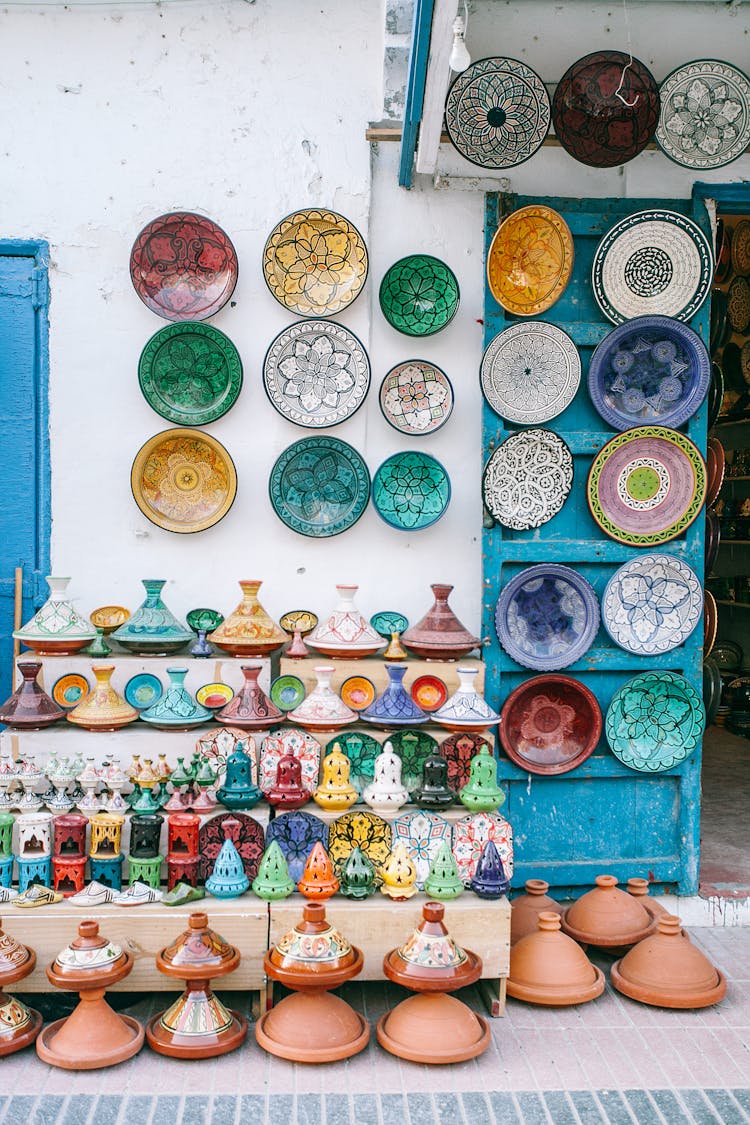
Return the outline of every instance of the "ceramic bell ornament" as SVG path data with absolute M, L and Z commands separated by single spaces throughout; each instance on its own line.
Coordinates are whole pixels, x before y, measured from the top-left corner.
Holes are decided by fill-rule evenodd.
M 30 730 L 38 730 L 50 726 L 64 716 L 65 712 L 42 688 L 37 678 L 43 664 L 37 661 L 18 661 L 17 668 L 22 678 L 19 686 L 0 708 L 0 722 L 13 729 Z
M 459 875 L 454 857 L 448 842 L 443 839 L 431 863 L 428 875 L 424 884 L 424 892 L 429 898 L 444 901 L 453 900 L 463 893 L 464 889 L 463 883 Z
M 562 912 L 562 931 L 580 943 L 605 948 L 617 948 L 635 944 L 656 931 L 656 919 L 645 903 L 617 888 L 617 878 L 611 875 L 600 875 L 595 878 L 595 888 L 582 896 Z
M 414 799 L 417 805 L 422 808 L 437 809 L 447 808 L 455 802 L 456 794 L 447 784 L 448 765 L 446 760 L 436 751 L 424 759 L 422 770 L 422 780 L 420 786 L 415 790 Z
M 362 796 L 365 802 L 375 811 L 379 813 L 398 809 L 408 801 L 409 795 L 401 780 L 402 770 L 402 760 L 395 754 L 391 742 L 386 742 L 382 751 L 374 761 L 374 781 L 364 788 Z
M 290 750 L 279 759 L 276 769 L 276 777 L 274 785 L 266 791 L 265 796 L 269 803 L 280 811 L 284 811 L 299 808 L 309 801 L 310 795 L 302 783 L 302 773 L 301 762 Z
M 341 750 L 339 743 L 335 743 L 332 752 L 324 757 L 322 764 L 323 778 L 313 794 L 314 801 L 324 809 L 328 811 L 342 811 L 347 809 L 357 801 L 359 794 L 350 781 L 350 762 Z
M 13 638 L 20 641 L 40 655 L 70 655 L 86 647 L 96 636 L 96 631 L 90 622 L 77 613 L 72 603 L 66 596 L 70 577 L 46 577 L 51 594 L 39 611 L 20 629 L 13 632 Z
M 111 686 L 110 681 L 114 670 L 114 665 L 93 665 L 92 670 L 95 680 L 94 688 L 67 714 L 67 721 L 88 730 L 107 731 L 117 730 L 137 720 L 140 714 Z
M 213 644 L 235 656 L 263 656 L 268 655 L 282 647 L 288 640 L 288 636 L 268 614 L 258 600 L 258 592 L 262 584 L 261 580 L 239 580 L 242 593 L 242 600 L 232 613 L 211 633 L 209 639 Z
M 39 1012 L 29 1008 L 17 998 L 0 991 L 0 1058 L 32 1045 L 41 1030 L 43 1020 Z M 36 963 L 36 955 L 33 950 L 18 942 L 0 928 L 0 990 L 23 979 L 34 970 Z
M 161 595 L 166 580 L 143 579 L 142 583 L 146 591 L 146 598 L 139 608 L 118 628 L 112 634 L 112 638 L 119 645 L 130 652 L 142 655 L 169 655 L 179 651 L 195 639 L 193 632 L 180 622 L 163 602 Z
M 389 855 L 381 868 L 381 875 L 382 879 L 381 892 L 395 901 L 403 901 L 417 893 L 417 873 L 416 866 L 405 845 L 399 844 Z
M 334 731 L 357 721 L 357 714 L 345 704 L 331 688 L 330 683 L 334 670 L 333 666 L 316 666 L 313 670 L 317 680 L 316 687 L 307 696 L 298 707 L 287 713 L 287 717 L 290 722 L 312 732 Z
M 481 641 L 467 630 L 458 619 L 448 604 L 448 597 L 453 589 L 453 585 L 433 584 L 431 588 L 434 596 L 434 604 L 425 616 L 415 625 L 406 630 L 401 638 L 405 646 L 416 655 L 429 660 L 456 660 L 468 655 L 471 651 L 481 646 Z
M 334 873 L 333 866 L 326 850 L 320 842 L 316 841 L 312 848 L 305 864 L 302 876 L 297 885 L 298 891 L 307 898 L 315 900 L 324 900 L 332 896 L 339 888 L 340 884 Z
M 217 796 L 220 802 L 230 809 L 241 809 L 253 807 L 260 799 L 262 795 L 261 791 L 252 779 L 253 771 L 251 759 L 245 751 L 238 747 L 229 756 L 227 760 L 224 783 L 217 792 Z
M 225 838 L 211 873 L 205 882 L 206 891 L 218 898 L 234 898 L 244 893 L 249 887 L 249 880 L 245 872 L 241 857 L 236 846 L 236 835 L 240 827 L 238 821 L 228 818 L 221 825 Z
M 345 896 L 356 899 L 364 899 L 373 894 L 376 888 L 376 873 L 374 865 L 365 852 L 361 850 L 359 846 L 355 846 L 342 866 L 340 893 Z
M 268 728 L 283 721 L 284 715 L 257 683 L 264 666 L 258 664 L 242 665 L 241 669 L 244 679 L 243 685 L 238 693 L 219 712 L 217 717 L 219 721 L 244 730 L 260 730 Z
M 603 972 L 591 963 L 580 945 L 561 931 L 559 914 L 544 911 L 538 915 L 536 931 L 521 938 L 511 947 L 509 977 L 507 983 L 507 994 L 519 1000 L 544 1006 L 569 1006 L 591 1001 L 604 992 L 605 982 Z
M 354 601 L 358 589 L 357 585 L 337 585 L 338 601 L 336 608 L 326 619 L 319 622 L 307 638 L 307 646 L 326 656 L 344 658 L 358 658 L 373 655 L 385 646 L 385 641 L 358 610 Z
M 615 988 L 624 995 L 645 1004 L 677 1009 L 691 1009 L 711 1006 L 724 998 L 727 989 L 726 978 L 690 940 L 683 930 L 680 918 L 668 914 L 659 916 L 655 933 L 642 940 L 611 967 L 611 981 Z
M 469 781 L 459 792 L 459 800 L 472 812 L 490 812 L 500 807 L 505 801 L 505 794 L 497 783 L 497 762 L 487 746 L 481 746 L 479 753 L 471 760 Z
M 477 675 L 476 668 L 458 666 L 457 671 L 459 686 L 455 693 L 439 708 L 432 714 L 432 719 L 441 726 L 454 731 L 473 731 L 478 732 L 497 725 L 500 721 L 500 715 L 489 706 L 481 694 L 475 690 L 474 685 Z
M 267 901 L 276 901 L 288 897 L 295 889 L 295 883 L 290 877 L 286 860 L 277 841 L 273 840 L 263 855 L 257 874 L 252 883 L 252 890 L 258 897 Z

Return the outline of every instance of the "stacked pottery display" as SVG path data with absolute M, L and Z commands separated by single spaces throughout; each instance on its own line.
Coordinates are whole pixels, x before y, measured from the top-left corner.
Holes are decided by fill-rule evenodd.
M 195 887 L 198 883 L 200 858 L 199 841 L 200 817 L 193 812 L 178 812 L 170 815 L 167 821 L 167 884 L 168 892 L 172 892 L 177 884 L 182 883 Z
M 70 578 L 46 577 L 51 596 L 28 622 L 12 636 L 40 655 L 70 655 L 84 648 L 96 638 L 96 630 L 91 623 L 77 613 L 71 601 L 67 599 L 66 594 Z
M 307 645 L 323 655 L 336 658 L 360 658 L 373 655 L 385 646 L 385 641 L 358 610 L 354 601 L 358 589 L 357 585 L 336 585 L 339 600 L 336 607 L 326 619 L 319 622 L 307 638 Z
M 86 834 L 88 820 L 83 814 L 67 813 L 53 818 L 53 843 L 54 853 L 52 858 L 53 888 L 68 897 L 83 890 L 85 877 L 86 853 Z
M 232 613 L 211 633 L 209 639 L 215 645 L 234 656 L 266 656 L 282 647 L 290 638 L 271 618 L 260 603 L 257 596 L 262 582 L 258 580 L 239 580 L 242 593 L 242 600 Z
M 0 991 L 0 1057 L 14 1053 L 32 1044 L 38 1036 L 42 1026 L 42 1017 L 39 1012 L 29 1008 L 21 1001 Z M 4 990 L 8 986 L 25 978 L 34 970 L 36 963 L 36 955 L 34 951 L 18 942 L 0 928 L 0 989 Z
M 401 639 L 406 648 L 419 657 L 430 660 L 459 660 L 481 645 L 481 641 L 466 630 L 448 605 L 448 597 L 453 589 L 453 585 L 433 584 L 431 588 L 435 599 L 432 607 L 418 623 L 405 631 Z
M 195 639 L 194 634 L 175 617 L 162 600 L 161 593 L 166 580 L 144 580 L 142 582 L 146 592 L 146 598 L 139 608 L 120 626 L 112 634 L 112 639 L 128 651 L 140 655 L 169 655 L 179 651 Z

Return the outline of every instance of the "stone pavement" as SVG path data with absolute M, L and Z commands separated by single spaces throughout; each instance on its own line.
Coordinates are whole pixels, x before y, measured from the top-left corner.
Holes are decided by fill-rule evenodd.
M 296 1065 L 263 1054 L 250 1034 L 244 1048 L 220 1059 L 190 1062 L 161 1058 L 146 1048 L 134 1060 L 106 1070 L 72 1073 L 45 1066 L 31 1050 L 0 1060 L 0 1125 L 273 1125 L 487 1125 L 512 1123 L 565 1125 L 679 1123 L 750 1123 L 750 939 L 747 928 L 691 928 L 692 938 L 727 975 L 730 991 L 720 1006 L 691 1013 L 646 1007 L 621 997 L 608 986 L 603 996 L 590 1004 L 566 1009 L 537 1008 L 509 1000 L 505 1018 L 491 1020 L 492 1045 L 480 1059 L 448 1067 L 431 1067 L 395 1060 L 373 1041 L 365 1051 L 349 1061 L 317 1067 Z M 389 984 L 353 984 L 341 991 L 373 1023 L 406 992 Z M 165 1003 L 166 996 L 155 995 L 127 1009 L 142 1020 Z M 468 988 L 461 996 L 481 1013 L 484 1009 L 479 994 Z M 245 998 L 231 992 L 224 997 L 240 1009 Z M 606 972 L 607 958 L 594 957 Z

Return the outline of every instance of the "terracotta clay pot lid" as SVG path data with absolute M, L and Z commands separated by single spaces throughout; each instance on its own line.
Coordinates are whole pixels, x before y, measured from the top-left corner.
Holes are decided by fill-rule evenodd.
M 474 983 L 481 977 L 482 965 L 481 957 L 469 950 L 461 949 L 452 940 L 443 922 L 445 908 L 442 902 L 426 902 L 422 908 L 423 919 L 407 942 L 386 954 L 383 961 L 383 971 L 389 979 L 414 991 L 425 992 L 451 992 Z M 418 943 L 426 938 L 451 944 L 461 959 L 454 965 L 443 964 L 433 968 L 416 959 L 408 959 L 409 948 L 414 943 Z
M 174 1058 L 197 1059 L 216 1057 L 233 1051 L 244 1042 L 247 1034 L 247 1020 L 238 1012 L 227 1009 L 232 1019 L 232 1026 L 218 1035 L 208 1034 L 201 1036 L 186 1036 L 171 1032 L 161 1024 L 162 1012 L 157 1013 L 146 1025 L 146 1037 L 150 1047 L 158 1053 Z
M 36 952 L 17 941 L 0 929 L 0 987 L 4 987 L 24 978 L 34 970 L 36 963 Z
M 656 919 L 654 914 L 640 898 L 617 889 L 617 878 L 611 875 L 600 875 L 595 878 L 596 887 L 561 912 L 562 931 L 580 943 L 593 945 L 603 948 L 614 948 L 635 944 L 656 931 Z
M 708 1007 L 723 999 L 727 989 L 726 978 L 683 933 L 680 919 L 672 915 L 663 915 L 658 920 L 657 932 L 639 943 L 611 967 L 611 983 L 623 995 L 646 1004 L 670 1008 L 685 1009 Z
M 92 965 L 88 968 L 68 967 L 60 963 L 59 957 L 47 967 L 46 971 L 49 981 L 58 988 L 76 991 L 92 989 L 105 989 L 120 981 L 132 971 L 134 960 L 132 953 L 121 951 L 119 955 L 110 961 Z M 101 949 L 112 944 L 99 935 L 99 926 L 97 922 L 88 920 L 78 926 L 78 937 L 67 947 L 73 950 L 90 951 Z
M 593 1000 L 604 991 L 605 979 L 601 970 L 590 962 L 581 948 L 573 939 L 560 931 L 560 916 L 551 911 L 539 913 L 537 931 L 522 938 L 511 948 L 510 973 L 507 982 L 507 995 L 532 1003 L 545 1006 L 568 1006 Z
M 255 1027 L 256 1039 L 260 1047 L 272 1054 L 295 1062 L 322 1063 L 348 1058 L 364 1049 L 370 1039 L 370 1029 L 367 1021 L 338 996 L 327 993 L 300 992 L 286 998 L 260 1018 Z
M 525 882 L 526 894 L 513 900 L 511 904 L 511 930 L 510 937 L 511 945 L 515 944 L 520 938 L 536 931 L 538 915 L 543 911 L 562 913 L 562 906 L 548 895 L 549 885 L 544 879 L 530 879 Z
M 36 1041 L 43 1025 L 43 1017 L 38 1011 L 29 1008 L 30 1022 L 20 1031 L 16 1033 L 5 1033 L 0 1036 L 0 1057 L 4 1057 L 12 1053 L 22 1050 Z M 7 997 L 0 999 L 0 1003 L 7 1001 Z
M 349 944 L 327 921 L 325 906 L 319 902 L 306 902 L 303 908 L 303 918 L 288 934 L 267 951 L 264 958 L 264 968 L 267 975 L 294 990 L 325 990 L 337 987 L 360 973 L 364 963 L 364 956 L 361 950 Z M 320 939 L 325 936 L 329 937 L 333 945 L 343 944 L 347 949 L 336 957 L 318 960 L 297 958 L 293 953 L 285 951 L 284 946 L 298 944 L 303 948 L 307 937 Z
M 163 948 L 156 958 L 157 968 L 163 973 L 185 980 L 204 980 L 230 973 L 236 969 L 240 962 L 240 952 L 208 927 L 208 914 L 198 911 L 190 914 L 188 921 L 189 929 L 183 932 L 172 945 Z
M 392 1054 L 409 1061 L 433 1064 L 450 1064 L 474 1058 L 486 1050 L 492 1038 L 488 1022 L 456 998 L 440 993 L 426 995 L 420 994 L 407 998 L 391 1011 L 384 1014 L 378 1022 L 376 1032 L 379 1044 Z

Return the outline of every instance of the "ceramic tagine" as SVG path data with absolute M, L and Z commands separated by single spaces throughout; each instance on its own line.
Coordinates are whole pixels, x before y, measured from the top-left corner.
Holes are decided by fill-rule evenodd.
M 539 879 L 530 879 L 525 882 L 525 888 L 526 894 L 514 899 L 511 905 L 511 946 L 521 938 L 538 930 L 538 915 L 544 911 L 562 914 L 562 908 L 555 900 L 548 896 L 549 885 L 546 881 Z
M 283 721 L 284 715 L 258 684 L 258 679 L 263 668 L 261 664 L 241 665 L 244 681 L 240 690 L 218 714 L 218 720 L 244 730 L 259 730 L 268 728 Z
M 271 1054 L 297 1062 L 322 1063 L 351 1057 L 367 1045 L 370 1033 L 368 1023 L 344 1001 L 328 991 L 346 982 L 362 971 L 364 955 L 327 922 L 323 903 L 306 903 L 302 920 L 267 952 L 264 961 L 266 975 L 294 991 L 262 1016 L 256 1025 L 256 1038 L 259 1045 Z
M 240 953 L 208 926 L 208 916 L 201 911 L 189 915 L 188 929 L 156 956 L 157 969 L 165 975 L 185 980 L 185 992 L 166 1010 L 152 1017 L 146 1028 L 146 1036 L 150 1047 L 158 1053 L 177 1058 L 208 1058 L 228 1053 L 241 1045 L 247 1035 L 247 1022 L 243 1016 L 226 1008 L 211 989 L 211 979 L 232 973 L 240 963 Z
M 391 743 L 386 741 L 383 750 L 374 761 L 374 781 L 363 789 L 363 800 L 376 812 L 385 812 L 398 809 L 409 800 L 409 793 L 402 784 L 402 763 L 400 758 L 395 754 Z
M 160 595 L 166 580 L 147 580 L 141 580 L 146 590 L 146 599 L 125 623 L 115 630 L 112 637 L 119 645 L 131 652 L 142 655 L 167 655 L 177 652 L 187 644 L 194 641 L 194 634 L 174 616 L 164 603 Z
M 39 730 L 56 722 L 66 713 L 43 689 L 36 679 L 42 667 L 42 663 L 35 661 L 19 661 L 17 666 L 22 678 L 21 684 L 3 705 L 0 709 L 0 722 L 14 729 L 29 730 Z
M 425 723 L 429 716 L 416 704 L 403 686 L 403 680 L 407 670 L 405 665 L 389 664 L 385 666 L 390 681 L 383 692 L 371 705 L 361 712 L 361 718 L 374 725 L 386 728 L 391 727 L 409 727 Z
M 474 668 L 460 666 L 456 669 L 459 680 L 459 686 L 455 693 L 438 709 L 432 715 L 432 719 L 441 726 L 454 731 L 481 731 L 500 723 L 500 715 L 492 709 L 474 688 L 474 683 L 477 673 Z
M 138 719 L 139 712 L 124 700 L 110 684 L 111 677 L 114 671 L 114 665 L 93 665 L 92 670 L 96 682 L 92 689 L 67 716 L 68 721 L 87 730 L 110 731 L 119 729 Z
M 184 682 L 187 675 L 187 668 L 167 668 L 169 683 L 163 694 L 148 708 L 140 713 L 140 718 L 158 729 L 173 730 L 189 730 L 213 719 L 212 712 L 197 702 L 184 686 Z
M 373 655 L 385 646 L 385 641 L 369 623 L 356 607 L 354 599 L 358 589 L 357 585 L 336 585 L 339 600 L 335 610 L 324 620 L 319 622 L 307 639 L 307 645 L 326 656 L 342 658 L 358 658 Z
M 13 638 L 20 641 L 40 655 L 70 655 L 86 647 L 96 636 L 96 630 L 91 623 L 77 613 L 71 601 L 65 597 L 70 578 L 46 577 L 51 595 L 29 622 L 13 633 Z
M 604 948 L 618 948 L 634 944 L 656 931 L 656 918 L 648 908 L 648 904 L 617 888 L 617 878 L 612 875 L 598 875 L 595 880 L 596 887 L 582 896 L 562 912 L 562 930 L 576 941 Z
M 481 975 L 482 961 L 475 953 L 460 948 L 451 937 L 443 922 L 445 908 L 441 902 L 426 902 L 422 910 L 422 920 L 406 942 L 386 955 L 383 964 L 384 973 L 392 981 L 418 994 L 403 1001 L 378 1021 L 377 1037 L 381 1046 L 398 1057 L 422 1063 L 453 1063 L 476 1057 L 486 1049 L 491 1039 L 488 1023 L 460 1001 L 445 994 L 474 983 Z
M 433 606 L 419 622 L 404 632 L 401 639 L 405 646 L 416 655 L 426 659 L 441 660 L 456 660 L 467 655 L 482 644 L 480 639 L 469 633 L 455 615 L 448 604 L 448 597 L 453 589 L 453 585 L 433 584 L 431 588 L 435 599 Z
M 213 644 L 235 656 L 264 656 L 276 651 L 289 640 L 288 636 L 271 618 L 260 603 L 257 596 L 262 582 L 258 580 L 239 580 L 242 593 L 242 600 L 232 613 L 211 633 L 209 638 Z
M 29 1008 L 21 1001 L 0 991 L 0 1058 L 18 1051 L 35 1042 L 42 1026 L 42 1017 L 39 1012 Z M 34 951 L 18 942 L 0 929 L 0 990 L 28 976 L 35 969 L 36 955 Z
M 611 982 L 617 990 L 628 997 L 646 1004 L 675 1009 L 690 1009 L 711 1006 L 724 998 L 727 988 L 725 975 L 714 967 L 683 931 L 680 918 L 666 914 L 659 916 L 656 932 L 641 941 L 611 967 Z
M 356 722 L 357 716 L 355 712 L 345 705 L 338 695 L 331 690 L 330 683 L 334 670 L 333 666 L 316 666 L 313 671 L 317 679 L 317 685 L 297 708 L 287 714 L 287 718 L 290 722 L 313 732 L 321 732 L 332 731 Z
M 459 800 L 472 812 L 490 812 L 500 807 L 505 801 L 505 794 L 497 783 L 497 762 L 487 745 L 483 745 L 471 761 L 469 781 L 459 792 Z
M 322 765 L 323 775 L 320 783 L 313 794 L 313 800 L 322 808 L 328 811 L 345 811 L 358 800 L 359 794 L 350 781 L 350 761 L 341 750 L 340 745 L 336 741 L 331 752 L 324 757 Z
M 507 993 L 516 999 L 545 1006 L 567 1006 L 587 1002 L 601 995 L 605 986 L 604 976 L 601 970 L 590 962 L 580 945 L 561 931 L 559 914 L 542 910 L 537 919 L 537 930 L 520 938 L 511 948 L 509 977 L 507 983 Z

